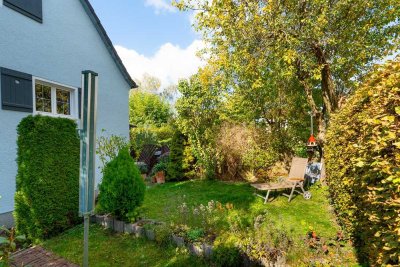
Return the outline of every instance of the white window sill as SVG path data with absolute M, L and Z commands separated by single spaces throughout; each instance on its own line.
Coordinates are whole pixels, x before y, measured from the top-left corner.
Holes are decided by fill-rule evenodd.
M 70 119 L 76 121 L 80 120 L 79 119 L 79 118 L 68 115 L 59 114 L 55 114 L 51 113 L 38 111 L 34 111 L 33 114 L 33 115 L 37 115 L 53 117 L 58 118 L 65 118 Z

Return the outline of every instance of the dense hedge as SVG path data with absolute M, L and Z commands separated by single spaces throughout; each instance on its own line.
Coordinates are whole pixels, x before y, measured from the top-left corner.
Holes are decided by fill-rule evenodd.
M 340 112 L 332 117 L 328 131 L 325 152 L 326 158 L 327 178 L 333 203 L 341 222 L 345 228 L 353 237 L 361 260 L 372 265 L 390 264 L 400 264 L 400 258 L 400 63 L 398 59 L 378 68 L 367 77 L 365 81 L 348 101 Z
M 121 149 L 116 157 L 106 164 L 102 181 L 100 185 L 100 190 L 98 206 L 98 210 L 102 212 L 110 213 L 118 219 L 123 220 L 128 222 L 131 217 L 134 217 L 134 210 L 143 203 L 145 191 L 145 184 L 138 168 L 131 157 L 127 149 Z
M 15 208 L 15 215 L 17 230 L 25 234 L 31 239 L 40 239 L 47 238 L 63 231 L 79 222 L 78 212 L 79 190 L 79 161 L 80 149 L 76 123 L 69 119 L 40 116 L 28 116 L 21 121 L 17 128 L 18 137 L 17 142 L 18 147 L 17 156 L 18 171 L 16 181 Z

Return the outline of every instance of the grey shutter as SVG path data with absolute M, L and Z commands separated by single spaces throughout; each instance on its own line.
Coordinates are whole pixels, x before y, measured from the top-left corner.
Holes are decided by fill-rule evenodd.
M 82 99 L 82 89 L 80 88 L 78 88 L 78 115 L 80 120 L 82 118 L 81 115 Z
M 32 76 L 28 74 L 4 68 L 0 68 L 1 74 L 1 89 L 2 109 L 9 110 L 19 111 L 24 112 L 33 112 L 33 97 Z
M 3 0 L 3 4 L 8 7 L 16 11 L 37 21 L 41 23 L 42 23 L 42 0 Z

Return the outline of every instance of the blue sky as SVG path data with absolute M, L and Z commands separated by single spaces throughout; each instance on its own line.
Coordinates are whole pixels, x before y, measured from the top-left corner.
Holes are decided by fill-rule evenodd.
M 181 78 L 186 78 L 195 73 L 201 64 L 200 60 L 196 58 L 195 53 L 203 44 L 200 37 L 191 27 L 193 16 L 191 12 L 181 12 L 170 5 L 170 0 L 120 0 L 116 1 L 104 0 L 90 0 L 91 3 L 128 70 L 134 79 L 140 79 L 144 72 L 159 77 L 162 81 L 163 87 L 176 82 Z

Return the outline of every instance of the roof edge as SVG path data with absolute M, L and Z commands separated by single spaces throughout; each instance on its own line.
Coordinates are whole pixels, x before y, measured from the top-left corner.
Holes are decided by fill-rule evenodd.
M 90 0 L 80 0 L 80 1 L 86 12 L 90 18 L 95 27 L 104 43 L 106 47 L 124 78 L 131 88 L 136 88 L 138 87 L 131 77 L 114 47 L 111 40 L 107 34 L 92 6 L 89 1 Z

